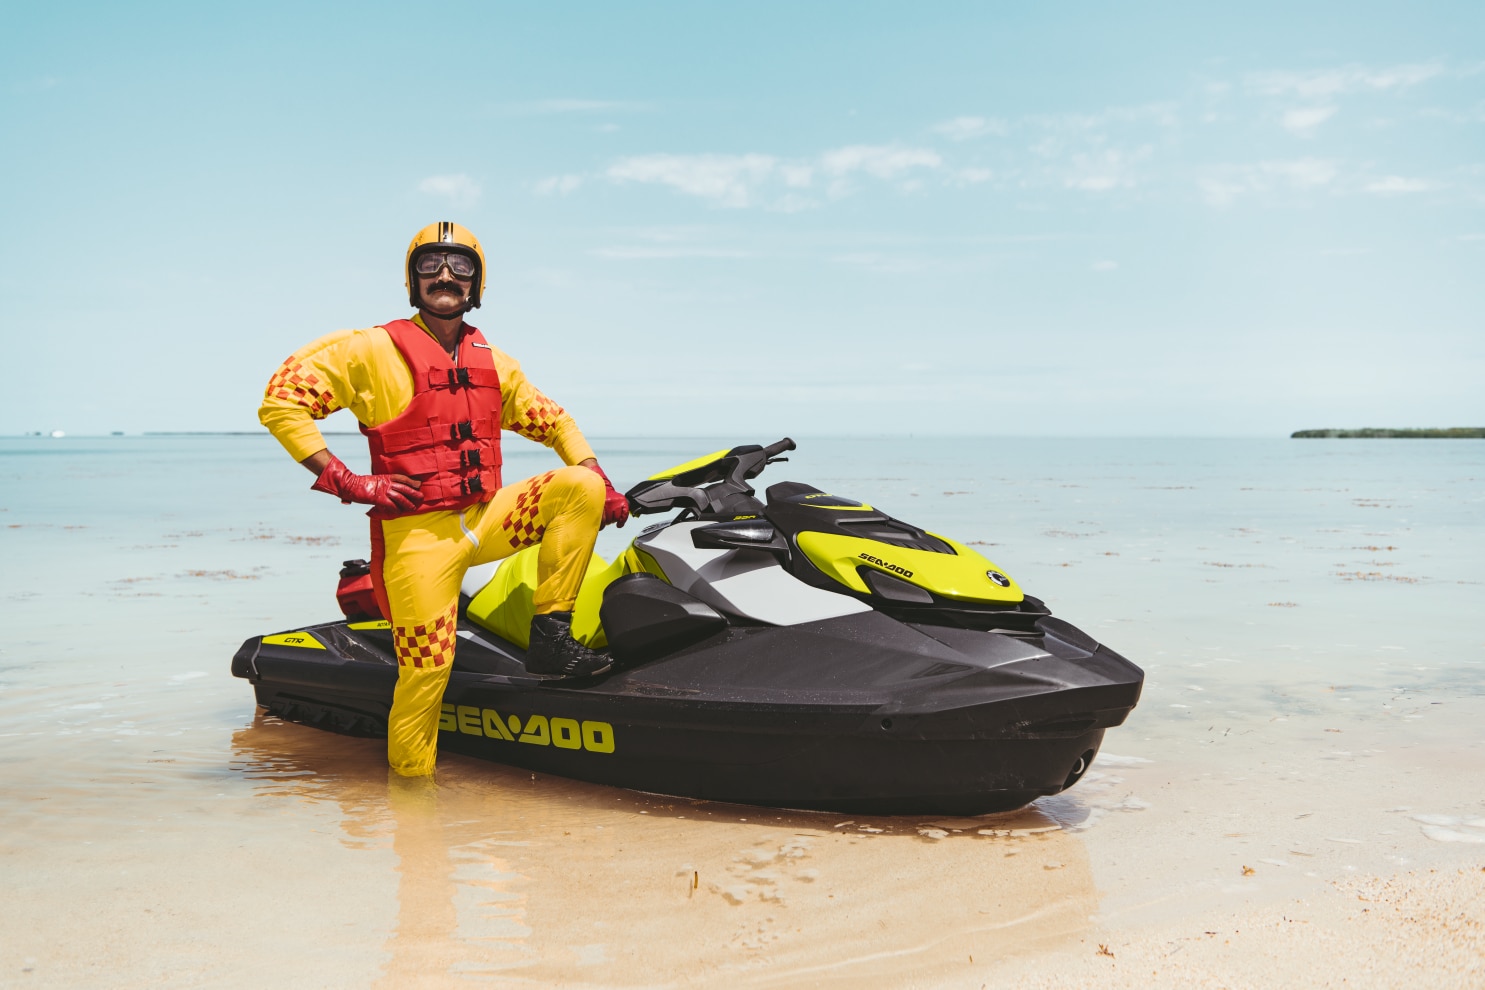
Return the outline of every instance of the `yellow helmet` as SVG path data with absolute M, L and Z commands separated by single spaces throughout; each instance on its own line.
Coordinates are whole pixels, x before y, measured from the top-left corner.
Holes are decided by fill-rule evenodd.
M 405 284 L 408 290 L 410 306 L 417 307 L 421 305 L 413 265 L 417 256 L 430 250 L 460 250 L 474 257 L 477 264 L 470 301 L 470 308 L 480 307 L 485 283 L 486 262 L 482 248 L 475 236 L 466 228 L 452 222 L 444 221 L 431 224 L 421 229 L 414 237 L 408 247 L 405 264 Z

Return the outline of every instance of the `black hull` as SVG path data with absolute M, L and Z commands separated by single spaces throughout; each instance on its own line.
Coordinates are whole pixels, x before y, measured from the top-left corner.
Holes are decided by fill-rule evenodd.
M 1143 677 L 1140 669 L 1063 623 L 1035 638 L 962 630 L 927 630 L 872 613 L 797 627 L 732 629 L 668 657 L 585 684 L 543 681 L 522 674 L 518 649 L 475 627 L 476 640 L 462 639 L 446 697 L 440 748 L 508 765 L 613 786 L 696 799 L 853 813 L 970 815 L 1009 810 L 1071 786 L 1091 764 L 1106 728 L 1120 724 L 1137 701 Z M 254 681 L 258 704 L 281 718 L 353 735 L 382 736 L 398 670 L 381 638 L 337 623 L 308 629 L 324 650 L 247 641 L 234 659 L 233 672 Z

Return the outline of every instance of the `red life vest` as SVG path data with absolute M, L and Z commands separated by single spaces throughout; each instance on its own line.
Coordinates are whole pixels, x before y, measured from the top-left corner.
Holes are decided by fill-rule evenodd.
M 369 440 L 372 473 L 401 473 L 421 481 L 422 502 L 415 511 L 456 510 L 490 499 L 501 486 L 500 436 L 502 404 L 499 376 L 486 340 L 475 327 L 464 325 L 455 362 L 430 334 L 409 320 L 396 320 L 383 325 L 411 371 L 415 394 L 406 409 L 397 417 L 374 428 L 360 427 Z M 369 513 L 373 518 L 391 518 L 408 513 L 378 506 Z

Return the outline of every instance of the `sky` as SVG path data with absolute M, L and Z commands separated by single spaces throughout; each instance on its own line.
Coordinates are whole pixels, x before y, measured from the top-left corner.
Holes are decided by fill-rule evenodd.
M 0 389 L 0 433 L 252 429 L 266 379 L 293 350 L 337 328 L 368 326 L 409 315 L 401 268 L 408 240 L 424 223 L 455 219 L 479 235 L 490 259 L 486 304 L 470 318 L 593 436 L 708 435 L 762 443 L 781 435 L 1278 436 L 1310 426 L 1485 426 L 1485 4 L 842 3 L 79 4 L 8 4 L 0 16 L 0 274 L 7 387 Z M 326 428 L 354 429 L 342 412 Z

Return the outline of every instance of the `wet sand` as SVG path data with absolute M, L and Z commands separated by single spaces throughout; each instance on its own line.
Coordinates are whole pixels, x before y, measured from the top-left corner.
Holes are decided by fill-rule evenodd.
M 1177 466 L 1200 487 L 1157 495 L 1199 516 L 1186 530 L 1141 530 L 1077 501 L 1084 477 L 1052 472 L 1015 493 L 1024 516 L 1005 526 L 1037 537 L 987 550 L 1067 615 L 1147 668 L 1146 697 L 1076 788 L 1011 815 L 957 820 L 827 815 L 691 802 L 588 785 L 446 755 L 432 783 L 388 778 L 379 742 L 338 737 L 255 714 L 249 686 L 226 675 L 227 659 L 241 638 L 332 607 L 327 573 L 360 546 L 362 521 L 308 499 L 297 473 L 257 478 L 237 450 L 205 468 L 209 483 L 239 486 L 237 504 L 151 515 L 130 502 L 136 463 L 110 476 L 84 459 L 6 474 L 0 533 L 7 562 L 1 589 L 9 631 L 0 659 L 0 986 L 202 987 L 647 986 L 1087 987 L 1485 986 L 1485 752 L 1477 564 L 1482 526 L 1473 463 L 1411 484 L 1462 495 L 1392 494 L 1371 480 L 1335 497 L 1355 519 L 1235 519 L 1211 507 L 1242 484 Z M 955 517 L 957 493 L 986 479 L 954 479 L 894 498 L 924 500 L 916 518 L 991 544 L 1007 537 Z M 82 508 L 55 494 L 57 473 L 112 477 L 113 499 Z M 1143 469 L 1102 481 L 1104 497 L 1163 484 Z M 1347 580 L 1350 573 L 1389 573 L 1409 580 Z
M 986 960 L 1084 931 L 1096 903 L 1087 853 L 1082 844 L 1036 809 L 972 822 L 855 818 L 675 800 L 592 786 L 451 757 L 433 782 L 388 775 L 378 746 L 260 717 L 231 737 L 231 763 L 239 780 L 198 803 L 149 820 L 149 790 L 173 785 L 158 762 L 136 776 L 91 781 L 88 789 L 117 788 L 116 829 L 71 815 L 64 794 L 48 798 L 51 828 L 16 841 L 7 873 L 28 878 L 0 910 L 12 949 L 21 953 L 37 985 L 247 985 L 261 980 L 334 986 L 445 986 L 453 975 L 500 977 L 502 982 L 645 986 L 717 981 L 757 986 L 900 980 L 976 951 Z M 22 923 L 39 905 L 48 912 L 48 927 Z
M 1399 986 L 1426 971 L 1428 986 L 1480 986 L 1485 932 L 1485 821 L 1445 821 L 1391 801 L 1428 800 L 1427 747 L 1359 773 L 1381 787 L 1371 794 L 1348 771 L 1328 786 L 1282 788 L 1288 764 L 1261 771 L 1258 782 L 1276 791 L 1259 804 L 1233 802 L 1252 790 L 1206 765 L 1113 758 L 1081 788 L 1014 814 L 954 820 L 824 815 L 675 800 L 567 781 L 450 757 L 432 782 L 389 776 L 376 741 L 345 739 L 261 716 L 226 738 L 225 766 L 172 756 L 150 735 L 134 746 L 113 746 L 95 775 L 59 789 L 37 771 L 26 789 L 47 793 L 26 810 L 9 801 L 5 867 L 6 986 L 462 986 L 545 986 Z

